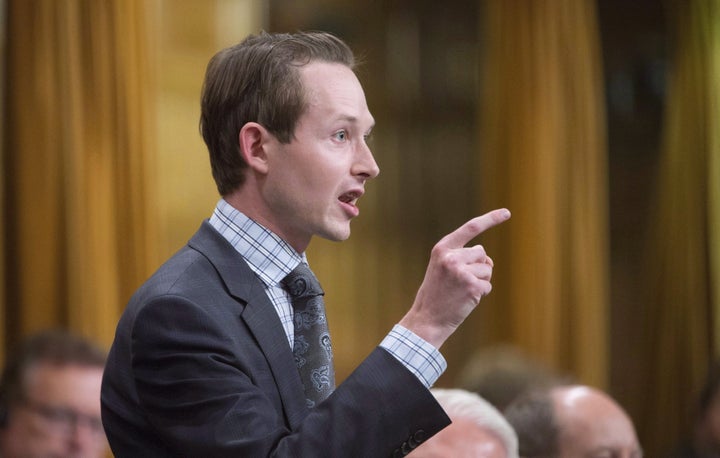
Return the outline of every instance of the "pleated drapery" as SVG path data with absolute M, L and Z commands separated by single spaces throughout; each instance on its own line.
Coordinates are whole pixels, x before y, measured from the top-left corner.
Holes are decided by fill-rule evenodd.
M 488 243 L 497 262 L 494 277 L 495 287 L 489 312 L 487 330 L 499 339 L 513 342 L 557 370 L 574 375 L 586 383 L 606 387 L 608 374 L 608 225 L 606 132 L 598 28 L 594 2 L 573 0 L 507 1 L 485 3 L 483 29 L 484 50 L 482 64 L 480 116 L 481 201 L 509 207 L 514 216 L 507 226 L 492 232 Z
M 133 289 L 148 275 L 150 266 L 155 263 L 152 240 L 153 224 L 147 213 L 152 209 L 152 193 L 147 192 L 147 180 L 153 169 L 147 147 L 152 138 L 154 116 L 148 110 L 148 86 L 154 78 L 148 61 L 145 1 L 140 0 L 114 1 L 104 0 L 32 1 L 8 0 L 7 122 L 6 139 L 6 211 L 5 215 L 7 292 L 5 329 L 9 340 L 41 328 L 63 326 L 107 344 L 112 338 L 117 318 Z
M 643 272 L 644 314 L 645 357 L 637 364 L 644 366 L 644 381 L 635 394 L 641 413 L 638 423 L 647 456 L 659 456 L 673 446 L 681 433 L 690 434 L 692 413 L 710 363 L 718 355 L 720 308 L 720 73 L 720 3 L 716 0 L 690 0 L 670 2 L 669 15 L 674 35 L 669 69 L 661 156 L 654 199 L 653 218 L 649 225 Z

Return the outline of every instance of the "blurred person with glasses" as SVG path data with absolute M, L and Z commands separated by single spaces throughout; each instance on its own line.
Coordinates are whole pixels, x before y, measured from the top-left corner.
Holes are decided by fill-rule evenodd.
M 90 458 L 107 456 L 108 446 L 100 416 L 100 390 L 103 370 L 106 358 L 105 352 L 93 343 L 81 337 L 62 331 L 45 331 L 35 335 L 22 342 L 19 348 L 8 353 L 8 359 L 0 381 L 0 458 L 44 457 L 75 457 Z

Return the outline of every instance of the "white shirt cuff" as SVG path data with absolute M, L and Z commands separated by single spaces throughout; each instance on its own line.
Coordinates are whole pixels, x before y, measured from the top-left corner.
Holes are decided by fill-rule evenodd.
M 403 326 L 396 324 L 390 332 L 383 340 L 380 345 L 403 364 L 410 371 L 428 388 L 432 386 L 447 368 L 447 362 L 437 348 Z

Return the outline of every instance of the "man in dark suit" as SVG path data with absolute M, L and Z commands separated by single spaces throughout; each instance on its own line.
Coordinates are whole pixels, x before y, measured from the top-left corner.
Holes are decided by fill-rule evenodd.
M 304 341 L 293 314 L 294 300 L 284 278 L 306 263 L 305 250 L 314 234 L 332 240 L 346 240 L 366 183 L 380 172 L 366 141 L 374 123 L 355 73 L 353 54 L 342 41 L 327 33 L 261 34 L 216 54 L 208 65 L 202 96 L 201 130 L 209 150 L 213 175 L 222 198 L 211 216 L 183 249 L 164 264 L 134 295 L 120 321 L 104 375 L 102 391 L 103 422 L 115 456 L 345 457 L 403 456 L 450 422 L 428 389 L 446 367 L 438 349 L 491 288 L 492 261 L 481 246 L 464 247 L 473 237 L 510 217 L 504 208 L 473 219 L 441 240 L 433 250 L 426 276 L 408 313 L 359 367 L 326 398 L 306 399 L 310 384 L 302 382 L 298 349 Z M 317 387 L 334 388 L 331 363 L 311 379 Z M 324 314 L 317 312 L 313 322 L 324 322 Z

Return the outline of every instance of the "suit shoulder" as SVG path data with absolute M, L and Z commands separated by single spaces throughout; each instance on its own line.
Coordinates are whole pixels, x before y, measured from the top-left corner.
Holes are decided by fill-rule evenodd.
M 218 288 L 222 281 L 212 262 L 204 255 L 191 247 L 185 246 L 159 267 L 145 282 L 138 290 L 133 298 L 144 297 L 147 301 L 148 297 L 166 295 L 184 295 L 188 292 L 200 288 Z

